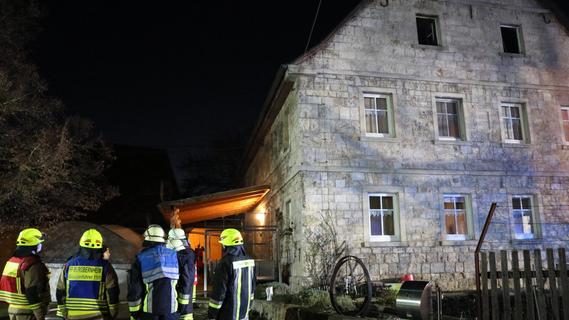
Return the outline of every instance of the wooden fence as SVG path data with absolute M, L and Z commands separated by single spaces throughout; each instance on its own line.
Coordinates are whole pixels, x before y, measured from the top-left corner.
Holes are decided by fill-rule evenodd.
M 518 251 L 480 252 L 480 270 L 481 292 L 480 292 L 482 319 L 558 319 L 569 320 L 569 284 L 566 260 L 565 249 L 560 247 L 557 251 L 558 258 L 555 264 L 554 249 L 546 249 L 546 260 L 542 260 L 541 250 L 523 250 L 521 260 Z M 500 260 L 498 265 L 496 259 Z

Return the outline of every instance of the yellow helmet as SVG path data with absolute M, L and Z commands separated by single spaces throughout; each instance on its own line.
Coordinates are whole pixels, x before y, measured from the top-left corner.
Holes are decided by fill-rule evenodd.
M 103 247 L 103 238 L 100 232 L 95 229 L 90 229 L 86 231 L 85 231 L 82 236 L 80 240 L 80 246 L 85 248 L 100 249 Z
M 231 246 L 242 245 L 243 243 L 243 238 L 241 234 L 238 230 L 231 228 L 223 230 L 223 231 L 220 235 L 220 239 L 219 241 L 222 245 L 227 246 Z
M 43 242 L 44 242 L 44 236 L 42 232 L 35 228 L 29 228 L 22 230 L 19 234 L 17 240 L 17 246 L 35 246 Z

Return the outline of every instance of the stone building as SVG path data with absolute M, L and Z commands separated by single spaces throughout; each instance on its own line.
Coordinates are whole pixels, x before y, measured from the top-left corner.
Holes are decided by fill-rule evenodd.
M 245 185 L 271 185 L 271 192 L 264 198 L 272 223 L 278 226 L 279 271 L 295 286 L 306 284 L 307 236 L 325 219 L 334 222 L 339 239 L 347 242 L 350 254 L 361 257 L 369 267 L 372 278 L 377 279 L 412 273 L 417 278 L 436 279 L 444 289 L 472 287 L 474 280 L 474 250 L 491 202 L 499 204 L 485 247 L 518 248 L 567 245 L 569 214 L 569 35 L 560 17 L 535 0 L 442 1 L 430 0 L 366 0 L 361 3 L 323 42 L 280 70 L 270 91 L 248 152 Z

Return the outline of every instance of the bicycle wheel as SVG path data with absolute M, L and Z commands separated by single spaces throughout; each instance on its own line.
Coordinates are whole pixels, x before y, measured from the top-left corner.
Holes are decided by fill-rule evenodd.
M 330 299 L 333 307 L 338 314 L 355 316 L 366 315 L 370 307 L 372 295 L 372 283 L 367 269 L 361 260 L 354 256 L 345 256 L 339 260 L 334 269 L 331 280 L 330 287 Z

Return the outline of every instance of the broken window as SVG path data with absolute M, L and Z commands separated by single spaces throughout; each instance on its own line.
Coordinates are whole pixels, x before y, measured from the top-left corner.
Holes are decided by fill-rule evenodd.
M 511 25 L 501 25 L 501 33 L 504 53 L 511 53 L 518 54 L 522 53 L 521 36 L 520 27 Z
M 418 41 L 419 44 L 424 45 L 438 46 L 439 44 L 437 30 L 437 17 L 421 15 L 417 15 L 416 18 Z

